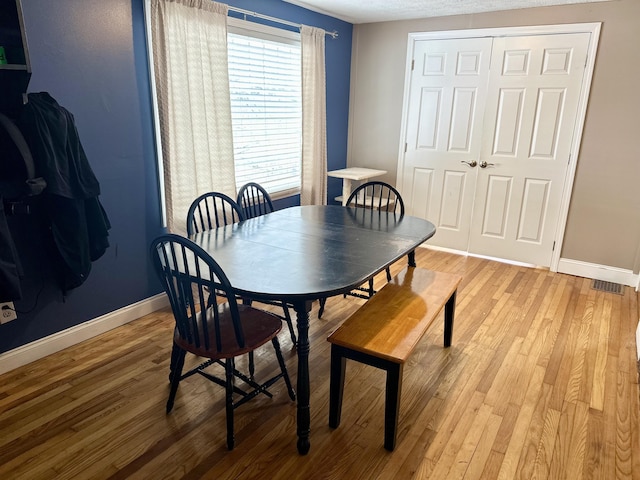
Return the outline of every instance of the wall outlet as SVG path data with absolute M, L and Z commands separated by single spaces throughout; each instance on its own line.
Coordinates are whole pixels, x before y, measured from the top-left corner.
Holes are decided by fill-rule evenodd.
M 17 319 L 17 314 L 15 310 L 14 303 L 12 302 L 5 303 L 0 303 L 0 325 L 11 321 Z

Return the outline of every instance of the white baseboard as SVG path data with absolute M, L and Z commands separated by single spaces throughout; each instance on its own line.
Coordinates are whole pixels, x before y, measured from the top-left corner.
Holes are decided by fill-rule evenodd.
M 629 270 L 608 266 L 567 259 L 560 259 L 558 267 L 558 272 L 582 277 L 595 279 L 635 287 L 638 285 L 638 275 Z
M 629 270 L 603 265 L 589 263 L 565 258 L 560 258 L 557 272 L 581 277 L 601 280 L 633 287 L 637 290 L 640 288 L 640 274 L 635 274 Z M 445 252 L 467 256 L 472 256 L 520 266 L 535 267 L 535 265 L 492 257 L 470 254 L 468 252 L 441 247 L 423 243 L 422 247 Z
M 532 267 L 536 267 L 536 265 L 531 264 L 523 262 L 483 255 L 470 253 L 466 251 L 459 250 L 446 247 L 437 246 L 429 244 L 421 244 L 420 247 L 448 253 L 471 257 L 480 258 L 498 262 L 517 266 Z
M 0 354 L 0 374 L 4 373 L 84 341 L 160 309 L 169 305 L 166 294 L 162 293 L 130 305 L 70 328 L 4 353 Z

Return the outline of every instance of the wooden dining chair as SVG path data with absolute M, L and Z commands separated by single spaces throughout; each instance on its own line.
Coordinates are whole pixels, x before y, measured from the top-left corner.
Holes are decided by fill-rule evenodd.
M 284 379 L 290 399 L 295 401 L 295 395 L 281 351 L 277 336 L 283 326 L 281 320 L 273 314 L 237 302 L 235 291 L 221 268 L 210 255 L 189 239 L 173 234 L 157 237 L 151 244 L 150 252 L 155 270 L 169 299 L 175 322 L 173 345 L 176 356 L 170 378 L 171 386 L 166 408 L 167 414 L 172 410 L 180 382 L 196 373 L 225 388 L 225 402 L 228 450 L 234 449 L 234 410 L 261 393 L 273 397 L 268 388 L 280 379 Z M 246 376 L 235 368 L 235 357 L 251 352 L 270 341 L 274 349 L 279 367 L 278 373 L 260 383 Z M 186 373 L 182 373 L 187 353 L 208 359 Z M 217 377 L 209 368 L 217 364 L 224 368 L 224 378 Z M 235 385 L 236 379 L 242 380 L 244 388 Z M 216 301 L 222 297 L 227 300 L 223 303 Z
M 188 236 L 198 233 L 236 223 L 245 219 L 244 218 L 242 211 L 237 203 L 229 196 L 220 192 L 208 192 L 199 196 L 192 202 L 188 211 L 186 224 Z M 249 374 L 252 379 L 255 372 L 255 365 L 253 352 L 249 352 Z M 176 354 L 175 349 L 172 353 L 172 363 Z M 249 304 L 249 300 L 243 302 Z
M 346 202 L 346 207 L 358 207 L 380 212 L 390 212 L 402 217 L 405 212 L 405 205 L 400 193 L 390 184 L 380 181 L 370 181 L 360 185 L 352 191 Z M 358 287 L 355 291 L 349 292 L 349 295 L 367 299 L 372 297 L 375 293 L 372 277 L 368 282 L 368 288 Z M 386 267 L 386 273 L 387 281 L 391 281 L 390 267 Z
M 219 192 L 208 192 L 196 198 L 190 206 L 187 216 L 187 234 L 190 236 L 195 233 L 213 229 L 232 224 L 244 220 L 244 216 L 240 207 L 231 197 Z
M 231 197 L 219 192 L 209 192 L 199 196 L 192 202 L 188 211 L 186 224 L 188 236 L 198 233 L 236 223 L 244 219 L 241 209 Z
M 346 202 L 346 206 L 350 206 L 357 207 L 374 209 L 380 211 L 392 212 L 397 214 L 402 217 L 405 212 L 405 205 L 400 193 L 390 184 L 380 181 L 370 181 L 360 185 L 352 191 Z
M 274 211 L 274 207 L 269 194 L 264 187 L 254 182 L 249 182 L 241 187 L 238 193 L 236 202 L 240 207 L 246 220 L 247 219 L 257 217 Z
M 404 203 L 400 194 L 394 187 L 387 183 L 380 181 L 369 181 L 358 186 L 349 196 L 345 204 L 346 207 L 357 207 L 371 210 L 371 213 L 384 211 L 396 214 L 400 217 L 404 215 L 405 209 Z M 375 294 L 373 277 L 368 280 L 368 287 L 358 287 L 350 292 L 344 294 L 344 298 L 348 295 L 365 299 L 369 299 Z M 326 303 L 326 298 L 320 298 L 319 305 L 318 317 L 321 317 L 324 311 Z M 387 282 L 391 280 L 391 275 L 390 270 L 387 266 L 386 271 Z
M 236 202 L 239 206 L 245 219 L 258 217 L 274 211 L 274 207 L 269 194 L 264 187 L 254 182 L 249 182 L 241 187 L 238 193 Z M 282 320 L 286 322 L 288 327 L 291 339 L 294 346 L 298 345 L 289 308 L 285 302 L 277 301 L 260 300 L 260 303 L 264 303 L 281 307 L 283 312 Z

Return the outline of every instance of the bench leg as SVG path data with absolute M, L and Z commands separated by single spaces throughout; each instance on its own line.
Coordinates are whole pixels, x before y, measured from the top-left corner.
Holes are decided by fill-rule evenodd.
M 401 364 L 392 363 L 386 367 L 387 375 L 386 383 L 385 414 L 384 441 L 384 448 L 389 451 L 393 451 L 395 447 L 400 401 L 402 383 L 403 365 Z
M 453 292 L 453 293 L 445 305 L 444 310 L 445 319 L 444 332 L 444 347 L 450 347 L 452 342 L 452 337 L 454 321 L 455 310 L 456 296 L 457 290 Z
M 330 428 L 337 428 L 340 423 L 344 386 L 346 359 L 339 352 L 339 348 L 332 344 L 331 349 L 330 382 L 330 401 L 329 424 Z

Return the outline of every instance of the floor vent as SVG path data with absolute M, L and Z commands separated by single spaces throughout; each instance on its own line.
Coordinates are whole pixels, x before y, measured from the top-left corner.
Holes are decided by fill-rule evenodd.
M 610 293 L 614 293 L 616 294 L 623 295 L 623 285 L 606 281 L 600 280 L 593 280 L 592 290 L 593 289 Z

